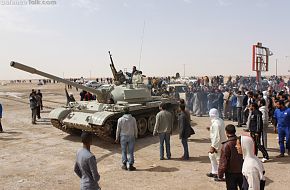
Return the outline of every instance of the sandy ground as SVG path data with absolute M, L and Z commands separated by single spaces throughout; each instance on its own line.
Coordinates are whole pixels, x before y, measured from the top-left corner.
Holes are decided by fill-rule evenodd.
M 80 179 L 73 173 L 73 167 L 75 160 L 75 153 L 82 146 L 78 136 L 69 135 L 53 127 L 50 123 L 47 117 L 50 110 L 59 106 L 65 103 L 64 90 L 64 85 L 58 84 L 51 84 L 43 86 L 39 86 L 28 84 L 10 84 L 12 85 L 0 86 L 0 100 L 4 110 L 2 122 L 5 132 L 0 134 L 0 189 L 6 190 L 17 189 L 56 189 L 60 190 L 73 189 L 79 189 Z M 221 182 L 215 182 L 204 174 L 210 171 L 210 165 L 208 156 L 209 140 L 209 133 L 205 128 L 210 125 L 209 117 L 191 117 L 196 124 L 195 128 L 196 134 L 189 139 L 190 157 L 190 161 L 183 161 L 179 160 L 182 154 L 182 146 L 177 134 L 173 135 L 171 140 L 172 156 L 172 160 L 159 161 L 159 144 L 158 137 L 154 137 L 150 136 L 137 140 L 135 155 L 137 171 L 131 172 L 121 170 L 121 155 L 120 145 L 109 144 L 95 137 L 91 150 L 96 156 L 98 163 L 98 169 L 101 176 L 100 184 L 103 189 L 164 189 L 168 190 L 179 189 L 191 189 L 214 190 L 225 189 L 225 183 Z M 289 189 L 290 177 L 290 157 L 278 159 L 273 158 L 279 154 L 277 140 L 277 134 L 269 133 L 269 153 L 272 160 L 265 164 L 267 184 L 266 189 L 276 190 L 285 190 Z M 32 88 L 41 89 L 44 97 L 44 105 L 46 106 L 42 112 L 42 119 L 39 120 L 37 125 L 31 125 L 31 113 L 28 103 L 28 96 Z M 75 97 L 79 97 L 77 92 L 73 90 Z M 238 129 L 238 134 L 241 134 L 241 129 Z

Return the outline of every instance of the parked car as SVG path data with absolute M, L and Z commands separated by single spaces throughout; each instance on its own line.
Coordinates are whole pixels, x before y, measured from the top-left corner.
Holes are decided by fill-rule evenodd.
M 96 81 L 92 80 L 90 82 L 89 80 L 86 84 L 85 82 L 85 86 L 95 88 L 97 88 L 101 86 L 101 84 Z

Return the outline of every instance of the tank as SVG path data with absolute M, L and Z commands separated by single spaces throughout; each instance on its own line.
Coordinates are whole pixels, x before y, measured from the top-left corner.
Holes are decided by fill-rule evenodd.
M 157 96 L 151 96 L 151 92 L 142 81 L 142 76 L 139 72 L 132 77 L 133 84 L 128 84 L 122 71 L 117 72 L 116 70 L 110 53 L 111 62 L 110 66 L 114 77 L 114 84 L 110 85 L 104 85 L 96 89 L 84 86 L 38 70 L 34 68 L 13 61 L 9 64 L 13 67 L 30 73 L 39 75 L 62 83 L 67 84 L 86 91 L 96 95 L 97 100 L 91 101 L 84 101 L 70 102 L 68 106 L 64 106 L 54 109 L 49 113 L 49 117 L 53 126 L 68 133 L 77 133 L 83 131 L 88 131 L 93 133 L 103 139 L 111 142 L 115 137 L 117 125 L 117 120 L 123 115 L 123 111 L 125 107 L 129 108 L 131 114 L 136 118 L 139 137 L 143 137 L 147 134 L 153 132 L 156 119 L 156 115 L 159 111 L 159 106 L 161 102 L 166 103 L 174 114 L 177 107 L 177 103 L 174 99 Z

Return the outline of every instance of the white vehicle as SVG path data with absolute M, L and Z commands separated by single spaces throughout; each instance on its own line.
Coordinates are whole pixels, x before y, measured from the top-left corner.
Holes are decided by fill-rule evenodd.
M 175 92 L 179 93 L 179 97 L 180 99 L 184 99 L 185 101 L 186 96 L 186 92 L 188 88 L 189 87 L 185 84 L 169 84 L 167 87 L 168 92 L 169 90 L 169 88 L 173 87 L 175 90 Z
M 92 80 L 90 82 L 89 80 L 86 84 L 85 82 L 85 86 L 95 88 L 97 88 L 101 86 L 101 84 L 96 81 Z

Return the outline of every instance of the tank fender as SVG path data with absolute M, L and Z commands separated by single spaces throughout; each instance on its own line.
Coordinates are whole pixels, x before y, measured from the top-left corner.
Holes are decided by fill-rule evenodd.
M 53 110 L 49 113 L 49 118 L 52 119 L 61 120 L 65 118 L 71 111 L 70 109 L 64 108 L 57 108 Z
M 89 120 L 89 124 L 95 125 L 99 125 L 100 126 L 104 124 L 107 119 L 117 113 L 104 111 L 102 112 L 97 112 L 92 115 Z

